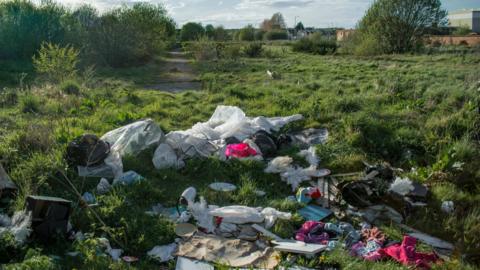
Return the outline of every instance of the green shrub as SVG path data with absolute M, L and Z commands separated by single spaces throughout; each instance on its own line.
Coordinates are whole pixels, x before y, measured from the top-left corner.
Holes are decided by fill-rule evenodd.
M 40 99 L 36 96 L 30 93 L 26 93 L 28 94 L 23 95 L 20 100 L 20 108 L 23 113 L 38 113 L 40 110 L 41 104 Z
M 255 32 L 255 40 L 260 41 L 264 39 L 264 36 L 266 32 L 265 30 L 260 29 L 256 31 Z
M 8 88 L 3 88 L 5 89 L 0 89 L 0 103 L 1 107 L 12 106 L 16 105 L 18 101 L 18 97 L 17 90 Z
M 76 81 L 72 80 L 68 80 L 61 83 L 60 88 L 63 93 L 73 95 L 78 95 L 80 92 L 81 87 L 80 86 Z
M 258 57 L 262 54 L 263 48 L 263 43 L 257 42 L 252 42 L 254 43 L 250 43 L 243 48 L 244 53 L 249 57 L 254 58 L 254 57 Z
M 299 40 L 293 44 L 293 50 L 297 52 L 303 52 L 323 55 L 335 53 L 337 49 L 337 45 L 335 40 L 328 38 L 324 38 L 319 34 L 315 34 L 308 37 L 303 38 Z
M 470 34 L 472 32 L 470 28 L 466 27 L 459 27 L 454 30 L 452 34 L 455 35 L 459 35 L 461 36 Z
M 33 63 L 37 72 L 41 73 L 46 75 L 49 80 L 56 82 L 60 82 L 68 78 L 74 77 L 77 71 L 77 67 L 79 51 L 74 48 L 69 46 L 63 47 L 55 44 L 49 43 L 43 43 L 37 55 L 33 57 Z
M 227 44 L 221 54 L 221 56 L 222 58 L 235 60 L 241 57 L 242 53 L 242 46 L 239 44 L 229 44 L 228 46 Z
M 205 35 L 205 28 L 199 23 L 190 22 L 182 26 L 182 28 L 180 34 L 180 40 L 184 42 L 187 41 L 195 41 L 201 38 Z
M 188 43 L 187 48 L 190 53 L 193 54 L 194 58 L 198 61 L 208 61 L 212 60 L 217 59 L 218 55 L 216 42 L 210 40 L 206 37 L 202 37 L 197 41 Z
M 242 41 L 254 41 L 255 39 L 255 29 L 252 25 L 248 25 L 238 31 L 236 35 L 237 35 L 237 40 Z
M 287 31 L 283 30 L 273 30 L 265 33 L 264 38 L 266 40 L 286 40 L 288 39 L 288 35 Z

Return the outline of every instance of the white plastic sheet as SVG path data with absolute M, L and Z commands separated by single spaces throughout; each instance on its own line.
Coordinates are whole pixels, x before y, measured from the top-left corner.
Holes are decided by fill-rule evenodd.
M 215 209 L 209 212 L 212 216 L 221 217 L 223 222 L 237 224 L 256 223 L 260 223 L 264 221 L 264 216 L 260 213 L 259 209 L 249 207 L 245 206 L 237 206 L 228 206 Z
M 277 210 L 273 208 L 268 207 L 264 209 L 263 209 L 261 213 L 264 217 L 265 219 L 265 227 L 266 229 L 270 229 L 275 223 L 277 219 L 290 220 L 292 216 L 291 213 L 283 212 Z
M 14 213 L 13 217 L 11 218 L 6 215 L 0 215 L 0 236 L 7 232 L 11 233 L 14 237 L 16 242 L 21 245 L 26 241 L 31 232 L 31 225 L 32 219 L 31 212 L 18 211 Z
M 145 119 L 147 120 L 138 121 L 120 128 L 111 131 L 102 136 L 101 140 L 108 142 L 111 146 L 111 154 L 105 159 L 105 163 L 112 168 L 115 178 L 121 177 L 123 170 L 122 157 L 126 155 L 133 155 L 138 153 L 151 147 L 155 147 L 160 143 L 164 136 L 163 132 L 157 124 L 151 119 Z
M 199 201 L 201 202 L 193 203 L 189 203 L 188 209 L 196 221 L 198 226 L 205 229 L 207 233 L 211 233 L 215 230 L 215 226 L 214 222 L 213 217 L 210 212 L 212 210 L 216 207 L 214 206 L 208 206 L 208 205 L 206 201 L 202 196 Z
M 175 152 L 171 146 L 165 143 L 163 143 L 159 145 L 159 146 L 156 150 L 152 161 L 156 169 L 176 168 L 178 169 L 184 167 L 185 164 L 183 160 L 179 160 Z

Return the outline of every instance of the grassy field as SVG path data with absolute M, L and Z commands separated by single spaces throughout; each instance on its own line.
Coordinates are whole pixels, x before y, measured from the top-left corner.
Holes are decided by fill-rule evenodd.
M 419 55 L 397 55 L 362 58 L 341 55 L 319 56 L 296 53 L 279 46 L 268 46 L 264 57 L 196 63 L 205 90 L 175 94 L 143 90 L 138 86 L 154 77 L 161 60 L 146 68 L 98 72 L 96 77 L 86 73 L 78 78 L 81 88 L 78 94 L 67 94 L 65 85 L 47 85 L 5 89 L 0 92 L 0 156 L 5 167 L 20 189 L 20 194 L 5 210 L 23 209 L 26 194 L 53 195 L 75 200 L 75 208 L 71 221 L 74 228 L 93 234 L 90 240 L 83 242 L 68 242 L 61 240 L 47 246 L 32 242 L 27 247 L 13 247 L 6 238 L 3 245 L 13 256 L 0 258 L 14 270 L 18 263 L 41 266 L 37 269 L 75 268 L 80 269 L 125 269 L 128 265 L 112 262 L 108 257 L 97 252 L 97 242 L 94 237 L 106 236 L 114 246 L 124 248 L 126 255 L 139 256 L 141 261 L 130 268 L 155 269 L 158 264 L 146 258 L 146 252 L 156 245 L 171 243 L 174 239 L 173 225 L 165 219 L 144 214 L 154 203 L 172 206 L 186 187 L 194 185 L 210 204 L 228 205 L 233 203 L 254 206 L 273 206 L 282 210 L 295 211 L 299 206 L 285 201 L 285 197 L 291 195 L 291 189 L 275 175 L 263 173 L 264 164 L 256 162 L 222 162 L 213 158 L 188 161 L 185 169 L 156 171 L 151 161 L 154 148 L 138 156 L 125 158 L 125 170 L 135 170 L 148 180 L 129 187 L 118 187 L 111 193 L 97 197 L 100 205 L 94 209 L 105 222 L 106 226 L 98 222 L 92 213 L 78 206 L 76 197 L 66 186 L 60 172 L 65 172 L 81 192 L 94 190 L 99 179 L 81 179 L 71 170 L 65 170 L 64 155 L 66 144 L 75 137 L 87 133 L 101 135 L 110 130 L 143 118 L 153 118 L 165 132 L 188 128 L 197 122 L 208 120 L 217 105 L 237 105 L 250 116 L 282 116 L 301 113 L 306 120 L 286 126 L 285 131 L 313 127 L 327 127 L 331 133 L 327 144 L 318 147 L 322 167 L 331 169 L 334 173 L 355 172 L 363 169 L 363 162 L 386 161 L 405 170 L 407 175 L 430 186 L 432 191 L 429 206 L 407 220 L 407 224 L 455 243 L 462 254 L 478 255 L 480 209 L 478 144 L 480 125 L 479 117 L 480 53 L 438 53 Z M 394 262 L 366 263 L 350 257 L 342 249 L 326 254 L 326 260 L 341 263 L 343 269 L 404 269 Z M 239 185 L 239 190 L 229 196 L 210 192 L 206 186 L 213 181 L 226 181 Z M 279 222 L 273 231 L 283 236 L 292 236 L 293 229 L 303 222 L 296 215 L 292 222 Z M 446 216 L 439 209 L 442 200 L 454 200 L 458 208 L 454 215 Z M 434 269 L 475 269 L 459 261 L 459 253 L 453 260 Z M 401 230 L 387 223 L 383 228 L 393 239 L 401 239 Z M 282 77 L 274 80 L 267 77 L 266 69 L 277 72 Z M 78 251 L 82 254 L 74 258 L 65 256 L 65 251 Z M 266 190 L 267 196 L 260 198 L 254 194 L 256 189 Z M 283 154 L 294 154 L 297 149 L 286 149 Z M 314 262 L 307 260 L 299 260 L 305 266 Z M 458 162 L 463 163 L 462 170 L 455 169 Z

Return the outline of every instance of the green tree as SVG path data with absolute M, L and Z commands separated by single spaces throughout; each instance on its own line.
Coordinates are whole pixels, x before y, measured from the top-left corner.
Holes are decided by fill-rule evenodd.
M 223 26 L 219 26 L 214 29 L 214 39 L 217 41 L 225 41 L 229 39 L 229 37 L 228 33 Z
M 181 30 L 180 37 L 181 41 L 192 41 L 197 40 L 203 36 L 204 34 L 205 36 L 205 30 L 201 23 L 190 22 L 183 25 L 183 26 Z
M 358 31 L 359 44 L 360 48 L 370 48 L 371 52 L 376 53 L 401 53 L 414 50 L 422 44 L 422 37 L 427 28 L 431 27 L 435 28 L 445 23 L 446 11 L 442 9 L 440 0 L 377 0 L 371 6 L 359 24 Z
M 300 22 L 295 26 L 295 30 L 297 31 L 301 31 L 305 30 L 305 28 L 302 22 Z
M 254 41 L 255 39 L 255 29 L 252 25 L 248 25 L 243 28 L 239 30 L 238 35 L 238 40 L 243 41 Z
M 209 24 L 205 26 L 205 32 L 206 36 L 210 39 L 215 39 L 215 27 L 213 25 Z

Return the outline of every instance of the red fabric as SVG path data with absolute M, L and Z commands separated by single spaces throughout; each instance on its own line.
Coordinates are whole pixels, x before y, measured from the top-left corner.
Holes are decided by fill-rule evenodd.
M 249 146 L 248 144 L 244 143 L 240 143 L 238 144 L 231 144 L 227 146 L 225 154 L 228 157 L 243 158 L 257 155 L 257 151 Z
M 384 248 L 379 250 L 379 253 L 392 258 L 406 266 L 413 265 L 419 268 L 430 269 L 430 263 L 438 261 L 439 257 L 433 253 L 424 253 L 416 252 L 416 239 L 410 236 L 404 236 L 402 243 Z
M 322 195 L 322 194 L 318 188 L 316 188 L 308 195 L 313 199 L 317 199 L 323 196 Z

